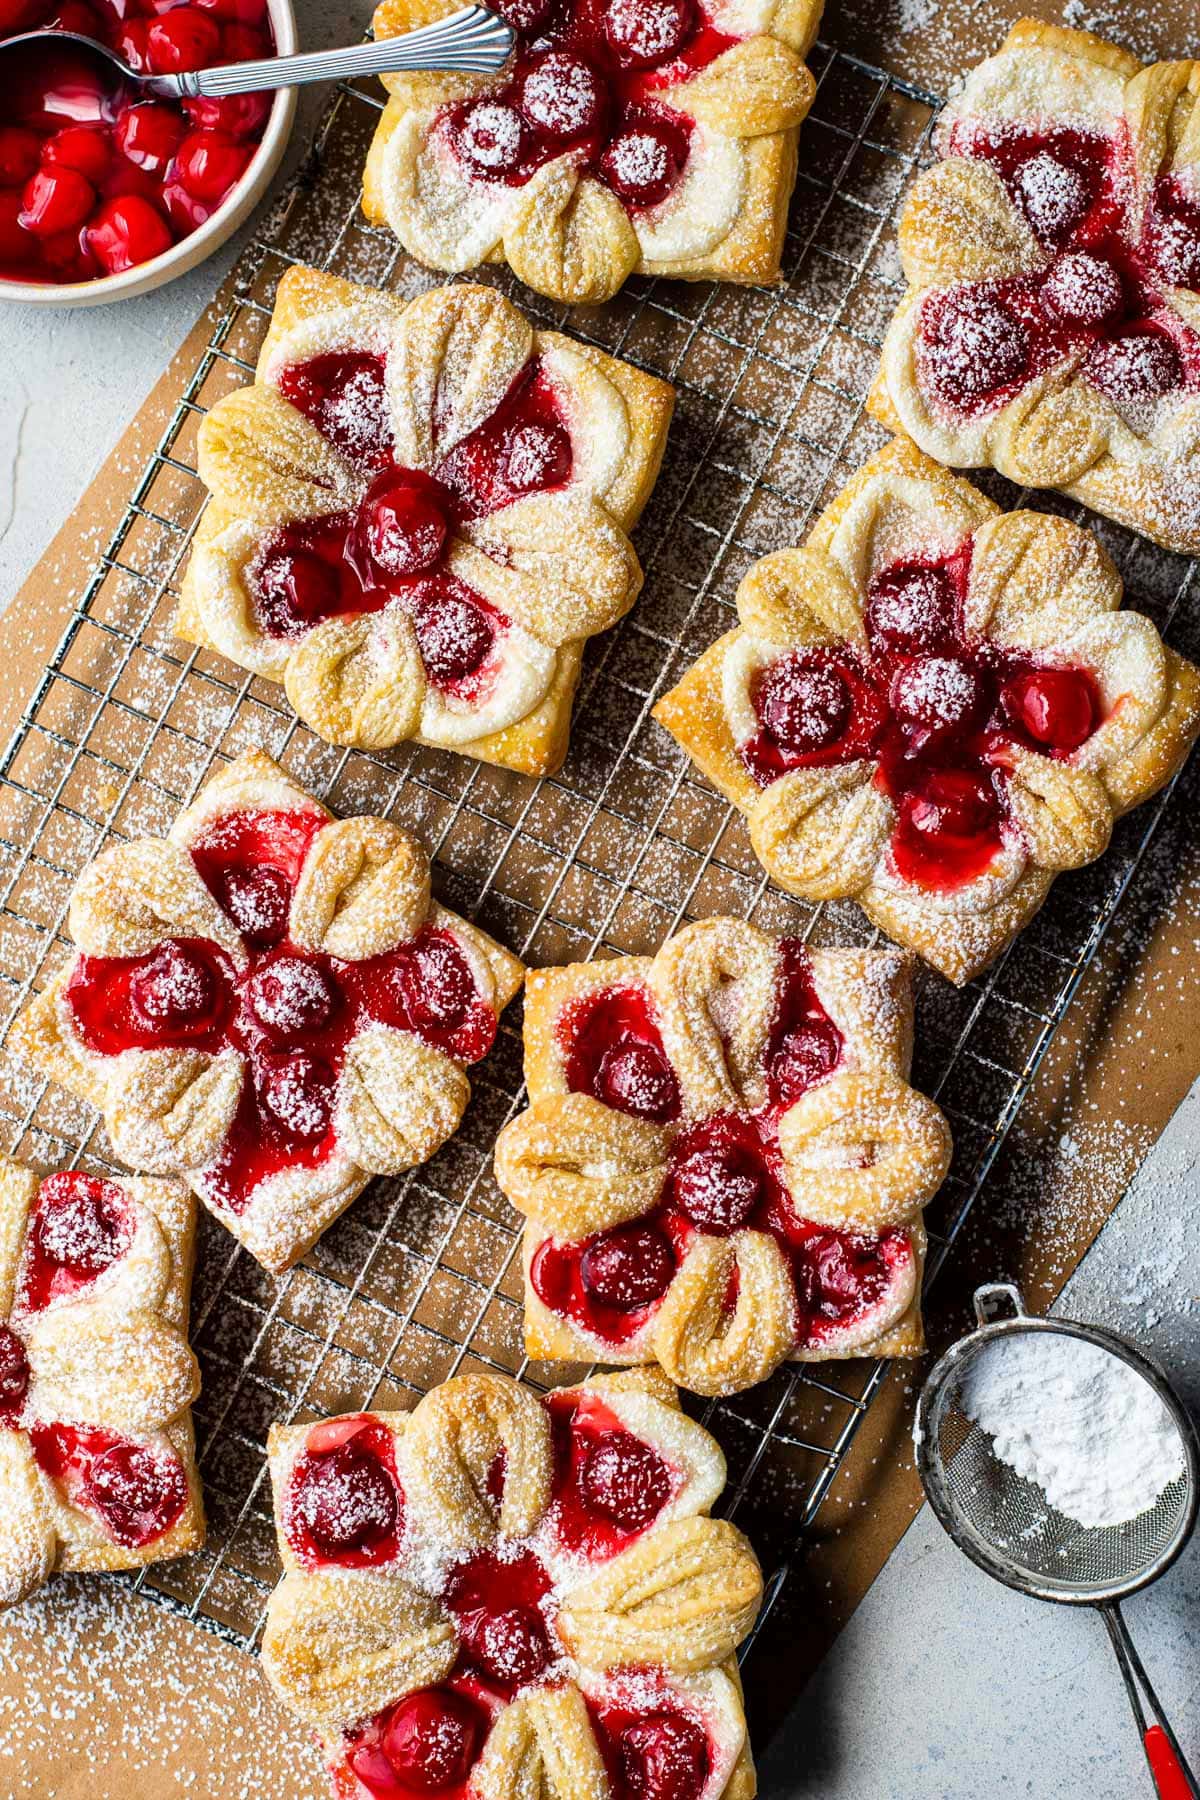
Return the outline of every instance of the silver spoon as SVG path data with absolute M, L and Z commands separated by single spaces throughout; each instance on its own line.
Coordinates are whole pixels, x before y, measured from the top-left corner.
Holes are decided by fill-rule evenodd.
M 259 59 L 170 74 L 141 73 L 132 68 L 108 46 L 82 34 L 52 29 L 24 32 L 0 42 L 0 54 L 18 46 L 49 41 L 75 44 L 98 55 L 112 67 L 121 81 L 160 98 L 220 97 L 374 73 L 440 70 L 488 73 L 499 71 L 511 52 L 516 37 L 511 27 L 484 7 L 472 4 L 444 19 L 400 36 L 339 49 Z

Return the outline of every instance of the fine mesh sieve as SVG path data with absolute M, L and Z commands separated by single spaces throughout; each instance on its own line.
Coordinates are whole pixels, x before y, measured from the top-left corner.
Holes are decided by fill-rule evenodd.
M 1025 1594 L 1061 1603 L 1094 1605 L 1102 1614 L 1119 1661 L 1161 1800 L 1196 1800 L 1200 1793 L 1127 1632 L 1118 1602 L 1159 1577 L 1181 1553 L 1193 1529 L 1200 1499 L 1200 1448 L 1191 1420 L 1161 1372 L 1125 1340 L 1106 1331 L 1068 1321 L 1031 1318 L 1017 1290 L 1009 1284 L 991 1284 L 977 1290 L 973 1301 L 980 1328 L 959 1342 L 936 1364 L 919 1398 L 915 1431 L 918 1471 L 933 1511 L 960 1549 L 996 1579 Z M 1084 1526 L 1054 1508 L 1042 1490 L 997 1455 L 992 1436 L 966 1415 L 961 1400 L 967 1377 L 1001 1340 L 1032 1331 L 1076 1337 L 1121 1360 L 1154 1390 L 1178 1432 L 1184 1472 L 1165 1487 L 1152 1507 L 1122 1525 Z M 998 1308 L 1010 1305 L 1014 1316 L 996 1318 Z

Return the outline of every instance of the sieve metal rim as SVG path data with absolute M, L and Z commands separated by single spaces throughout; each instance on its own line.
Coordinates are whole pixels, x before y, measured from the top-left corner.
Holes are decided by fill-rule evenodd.
M 979 1327 L 951 1346 L 930 1371 L 918 1399 L 913 1431 L 917 1469 L 929 1505 L 952 1540 L 978 1567 L 1013 1590 L 1054 1603 L 1096 1607 L 1126 1598 L 1153 1582 L 1177 1560 L 1192 1535 L 1200 1508 L 1200 1436 L 1161 1366 L 1116 1332 L 1072 1320 L 1038 1317 L 1027 1312 L 1018 1288 L 1006 1282 L 982 1285 L 973 1296 Z M 1103 1586 L 1050 1585 L 1022 1572 L 1018 1565 L 994 1550 L 988 1539 L 971 1527 L 951 1498 L 944 1460 L 937 1449 L 938 1434 L 955 1374 L 989 1342 L 1033 1330 L 1077 1337 L 1120 1357 L 1149 1383 L 1174 1420 L 1184 1450 L 1186 1486 L 1182 1514 L 1171 1541 L 1134 1578 Z M 1014 1317 L 988 1320 L 988 1306 L 1005 1299 L 1017 1309 Z

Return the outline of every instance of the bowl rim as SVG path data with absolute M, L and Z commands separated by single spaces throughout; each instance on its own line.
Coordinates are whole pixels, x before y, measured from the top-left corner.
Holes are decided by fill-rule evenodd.
M 182 274 L 197 266 L 243 223 L 274 174 L 293 123 L 297 100 L 297 88 L 277 88 L 264 133 L 246 170 L 218 208 L 204 224 L 159 255 L 118 273 L 73 283 L 52 283 L 0 278 L 0 302 L 77 306 L 82 300 L 97 304 L 143 293 L 173 278 L 173 263 L 185 263 L 175 272 Z M 297 48 L 297 29 L 293 0 L 266 0 L 278 55 L 293 54 Z

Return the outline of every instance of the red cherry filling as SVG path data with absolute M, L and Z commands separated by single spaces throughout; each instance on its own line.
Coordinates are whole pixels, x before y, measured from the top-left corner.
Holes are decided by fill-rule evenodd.
M 1058 755 L 1069 755 L 1089 738 L 1099 722 L 1100 713 L 1099 700 L 1094 681 L 1083 670 L 1044 668 L 1030 671 L 1012 678 L 1003 691 L 1003 703 L 1011 718 L 1038 747 Z
M 270 112 L 270 98 L 255 95 L 223 101 L 136 100 L 104 83 L 93 60 L 74 51 L 34 45 L 7 58 L 0 73 L 0 115 L 6 122 L 0 142 L 0 275 L 56 283 L 79 282 L 122 272 L 159 256 L 211 216 L 244 173 Z M 163 0 L 121 0 L 121 5 L 91 5 L 82 0 L 31 0 L 18 10 L 21 29 L 52 25 L 84 33 L 125 55 L 136 69 L 166 74 L 193 69 L 246 52 L 270 53 L 269 22 L 263 9 L 251 28 L 210 15 L 209 5 L 166 5 Z
M 607 107 L 601 77 L 587 61 L 566 51 L 552 50 L 528 68 L 520 84 L 520 107 L 527 121 L 536 129 L 550 137 L 565 140 L 599 130 Z
M 693 0 L 607 0 L 603 14 L 603 27 L 607 42 L 621 68 L 650 68 L 668 62 L 680 53 L 694 29 L 695 15 Z
M 291 900 L 291 884 L 280 870 L 266 865 L 251 869 L 232 868 L 220 871 L 217 881 L 216 897 L 250 947 L 259 951 L 272 948 L 281 941 L 286 932 Z
M 580 1259 L 580 1276 L 585 1293 L 604 1306 L 620 1312 L 635 1311 L 652 1304 L 665 1294 L 675 1272 L 675 1254 L 669 1238 L 655 1226 L 648 1224 L 628 1224 L 613 1228 L 591 1240 Z
M 609 141 L 599 160 L 598 173 L 611 190 L 629 209 L 645 209 L 660 204 L 676 186 L 688 155 L 689 133 L 683 119 L 646 112 L 631 113 L 620 130 Z
M 151 1031 L 160 1030 L 164 1035 L 184 1038 L 211 1030 L 223 1009 L 224 994 L 216 972 L 199 945 L 169 939 L 140 962 L 129 980 L 129 997 L 134 1012 Z
M 557 0 L 498 0 L 494 8 L 516 30 L 530 34 L 546 21 L 554 10 Z
M 465 1783 L 478 1757 L 488 1726 L 487 1716 L 473 1700 L 449 1687 L 422 1689 L 400 1701 L 377 1719 L 370 1744 L 352 1748 L 347 1760 L 355 1776 L 377 1800 L 402 1800 L 402 1795 L 442 1793 Z
M 326 1447 L 318 1429 L 309 1436 L 305 1452 L 294 1467 L 285 1505 L 285 1522 L 290 1540 L 299 1553 L 352 1567 L 377 1566 L 395 1556 L 401 1524 L 402 1498 L 396 1477 L 388 1433 L 374 1421 L 363 1419 L 353 1433 Z
M 10 1424 L 20 1415 L 29 1385 L 30 1371 L 23 1344 L 16 1334 L 9 1326 L 0 1324 L 0 1422 Z
M 463 681 L 478 671 L 490 655 L 497 635 L 488 614 L 464 589 L 460 592 L 433 591 L 418 601 L 413 617 L 418 646 L 427 675 L 437 684 L 445 687 Z
M 1149 227 L 1151 251 L 1157 268 L 1164 278 L 1173 285 L 1200 289 L 1200 193 L 1189 191 L 1183 175 L 1160 177 L 1156 185 Z
M 1183 380 L 1182 362 L 1176 346 L 1165 332 L 1147 328 L 1110 340 L 1097 342 L 1091 346 L 1083 364 L 1083 374 L 1117 405 L 1151 401 L 1180 386 Z
M 428 572 L 440 561 L 446 543 L 448 527 L 444 509 L 437 501 L 433 483 L 404 471 L 398 480 L 389 474 L 379 478 L 367 495 L 360 518 L 359 528 L 372 568 L 384 577 L 403 578 Z
M 370 353 L 346 351 L 323 354 L 282 370 L 277 381 L 279 393 L 308 418 L 337 450 L 354 462 L 372 467 L 386 458 L 391 438 L 383 358 Z
M 257 1090 L 260 1103 L 286 1138 L 306 1142 L 322 1139 L 330 1129 L 334 1108 L 334 1072 L 319 1058 L 297 1051 L 284 1060 L 264 1065 L 258 1072 Z
M 994 296 L 980 286 L 956 288 L 926 304 L 922 312 L 923 358 L 927 375 L 936 396 L 955 409 L 968 410 L 977 407 L 1024 377 L 1030 362 L 1031 345 L 1024 325 Z
M 900 816 L 892 847 L 898 871 L 904 879 L 935 890 L 953 888 L 977 877 L 988 868 L 1001 846 L 1001 803 L 992 781 L 987 774 L 949 768 L 931 768 L 900 799 Z
M 467 105 L 458 120 L 456 138 L 460 154 L 481 176 L 499 178 L 516 169 L 521 162 L 523 151 L 523 122 L 517 108 L 502 101 L 482 99 Z
M 925 734 L 963 734 L 981 719 L 987 700 L 987 692 L 980 672 L 967 660 L 948 655 L 921 657 L 901 667 L 893 679 L 889 698 L 894 715 L 909 732 Z
M 851 697 L 845 681 L 837 668 L 827 663 L 805 661 L 796 656 L 781 658 L 766 671 L 757 698 L 757 711 L 762 722 L 783 748 L 803 753 L 826 748 L 842 734 L 851 714 Z
M 1042 149 L 1019 165 L 1011 177 L 1011 187 L 1034 232 L 1042 242 L 1056 247 L 1065 242 L 1087 213 L 1092 201 L 1092 182 L 1084 170 Z
M 1079 326 L 1097 330 L 1114 326 L 1124 315 L 1126 308 L 1124 284 L 1117 269 L 1104 258 L 1081 251 L 1061 256 L 1051 270 L 1041 290 L 1042 306 L 1051 318 L 1069 326 Z
M 763 1164 L 736 1124 L 716 1117 L 690 1131 L 675 1147 L 670 1189 L 675 1205 L 693 1223 L 711 1234 L 726 1235 L 746 1225 L 763 1195 Z
M 133 1226 L 123 1190 L 115 1183 L 73 1171 L 48 1176 L 40 1185 L 31 1220 L 29 1243 L 19 1296 L 22 1308 L 30 1312 L 39 1310 L 54 1300 L 87 1285 L 124 1254 L 132 1240 Z
M 623 1793 L 629 1800 L 698 1800 L 708 1778 L 710 1767 L 708 1739 L 699 1723 L 678 1712 L 660 1712 L 630 1723 L 621 1732 L 617 1743 Z
M 941 566 L 902 562 L 876 576 L 870 587 L 865 617 L 871 641 L 884 650 L 912 653 L 931 650 L 953 637 L 957 611 L 955 591 L 947 571 Z
M 570 1091 L 587 1093 L 620 1111 L 664 1124 L 679 1115 L 679 1088 L 659 1036 L 648 995 L 638 988 L 614 988 L 594 994 L 570 1009 L 560 1026 Z
M 138 1443 L 105 1430 L 62 1425 L 43 1425 L 32 1428 L 33 1448 L 40 1467 L 63 1488 L 70 1502 L 94 1514 L 114 1541 L 126 1548 L 140 1548 L 160 1537 L 176 1523 L 188 1501 L 188 1480 L 178 1456 L 167 1447 Z
M 388 972 L 389 1005 L 384 1013 L 394 1009 L 402 1021 L 432 1037 L 452 1033 L 467 1020 L 478 999 L 473 971 L 459 947 L 448 934 L 438 934 L 427 928 L 417 940 L 397 954 Z
M 580 1499 L 584 1506 L 629 1534 L 641 1531 L 657 1517 L 671 1497 L 672 1482 L 669 1467 L 651 1446 L 624 1429 L 608 1431 L 587 1451 L 575 1477 Z
M 486 1550 L 469 1558 L 452 1573 L 442 1598 L 457 1618 L 464 1656 L 484 1677 L 510 1696 L 539 1679 L 556 1658 L 542 1606 L 551 1589 L 550 1579 L 535 1553 L 520 1548 L 503 1554 Z
M 879 1307 L 886 1295 L 895 1269 L 913 1253 L 905 1230 L 886 1232 L 880 1238 L 807 1226 L 794 1233 L 791 1243 L 793 1275 L 801 1321 L 798 1343 L 815 1342 Z
M 319 965 L 302 957 L 283 955 L 255 972 L 247 983 L 246 992 L 251 1011 L 270 1037 L 279 1044 L 299 1041 L 319 1031 L 331 1017 L 339 1002 L 338 990 Z

